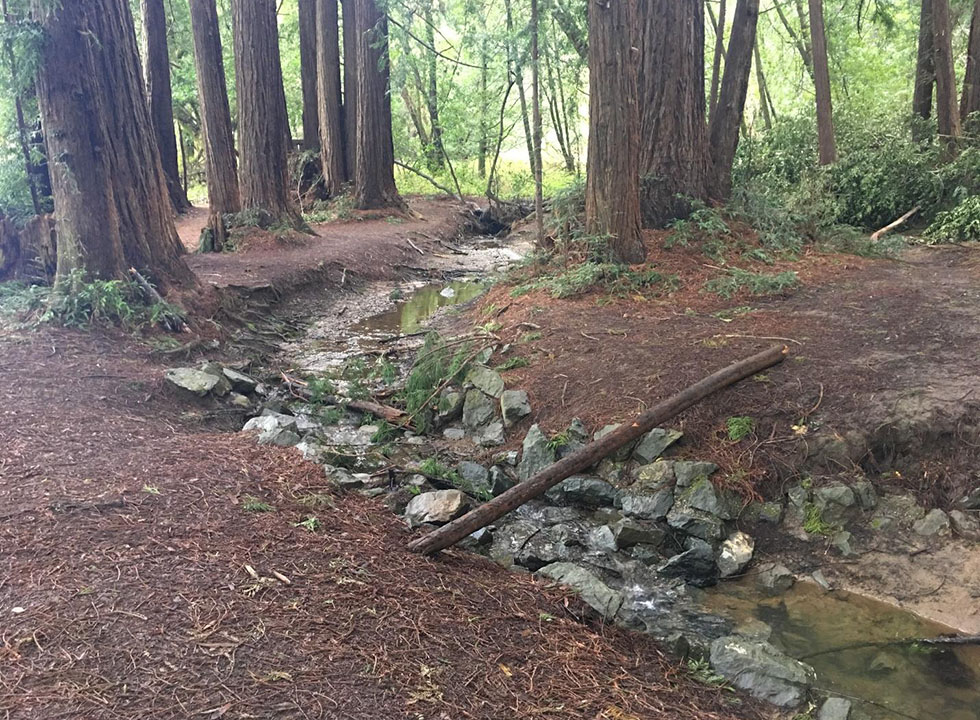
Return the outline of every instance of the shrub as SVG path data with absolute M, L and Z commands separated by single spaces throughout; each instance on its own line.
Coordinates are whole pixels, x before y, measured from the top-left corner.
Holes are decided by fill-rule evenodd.
M 961 242 L 980 241 L 980 195 L 975 195 L 967 198 L 953 209 L 941 212 L 927 229 L 924 234 L 928 240 L 936 242 Z

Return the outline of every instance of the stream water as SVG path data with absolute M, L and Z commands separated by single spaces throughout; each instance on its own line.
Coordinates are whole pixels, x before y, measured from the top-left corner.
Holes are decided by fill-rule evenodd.
M 846 592 L 827 592 L 813 583 L 798 583 L 785 594 L 772 598 L 762 595 L 750 579 L 734 583 L 726 583 L 706 593 L 708 610 L 728 617 L 750 631 L 772 629 L 769 641 L 786 653 L 812 666 L 817 672 L 819 687 L 837 695 L 865 702 L 856 703 L 867 716 L 876 720 L 980 720 L 980 646 L 931 646 L 908 644 L 888 644 L 907 639 L 938 637 L 952 630 L 887 604 Z
M 433 283 L 415 290 L 389 310 L 369 317 L 353 325 L 349 330 L 353 334 L 364 337 L 387 336 L 394 334 L 407 334 L 416 332 L 422 328 L 424 322 L 442 308 L 467 302 L 477 297 L 485 291 L 487 286 L 483 283 L 474 281 L 456 281 L 445 283 Z

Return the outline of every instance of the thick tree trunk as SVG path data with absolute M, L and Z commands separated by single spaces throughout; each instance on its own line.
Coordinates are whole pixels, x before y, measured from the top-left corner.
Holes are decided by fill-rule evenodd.
M 219 214 L 240 212 L 241 206 L 237 169 L 237 162 L 222 54 L 222 48 L 215 0 L 190 0 L 190 8 L 201 122 L 206 165 L 206 175 L 211 212 Z
M 921 0 L 921 7 L 916 72 L 913 101 L 913 112 L 922 118 L 927 119 L 931 116 L 933 100 L 933 88 L 935 80 L 934 43 L 932 16 L 932 0 Z
M 634 36 L 638 18 L 636 0 L 589 0 L 590 129 L 587 168 L 586 203 L 586 228 L 590 235 L 607 238 L 611 260 L 621 263 L 639 263 L 645 261 L 646 253 L 642 238 L 639 193 L 639 146 L 638 137 L 639 115 L 636 61 L 633 55 L 637 40 Z
M 298 0 L 300 60 L 301 70 L 302 103 L 303 149 L 312 150 L 320 146 L 318 99 L 318 60 L 317 29 L 319 24 L 317 12 L 319 0 Z
M 715 39 L 709 101 L 709 116 L 714 114 L 717 101 L 722 68 L 722 62 L 725 51 L 724 37 L 727 18 L 727 5 L 726 0 L 720 0 L 718 17 L 715 23 Z
M 709 181 L 711 193 L 718 200 L 726 200 L 731 196 L 732 169 L 739 140 L 739 132 L 742 121 L 750 76 L 759 12 L 759 0 L 737 0 L 718 105 L 711 119 L 709 130 L 711 159 L 713 163 L 712 176 Z
M 960 109 L 961 124 L 966 122 L 967 118 L 973 113 L 980 111 L 980 0 L 976 0 L 973 10 L 967 52 L 967 58 Z
M 834 129 L 828 51 L 824 23 L 822 0 L 809 0 L 811 38 L 814 66 L 814 79 L 817 113 L 819 157 L 819 165 L 829 165 L 837 161 L 837 149 Z
M 705 35 L 703 0 L 647 0 L 640 4 L 639 78 L 641 207 L 644 227 L 662 227 L 675 218 L 686 216 L 690 211 L 690 200 L 706 200 L 709 166 L 705 109 L 704 49 Z
M 348 179 L 345 158 L 345 141 L 342 114 L 341 79 L 339 38 L 338 0 L 317 0 L 317 65 L 321 162 L 325 188 L 331 197 L 339 195 Z
M 394 159 L 389 88 L 389 73 L 387 19 L 374 0 L 356 0 L 355 18 L 356 28 L 357 91 L 355 197 L 357 208 L 368 209 L 401 205 L 394 179 Z
M 287 124 L 278 41 L 278 31 L 275 0 L 232 0 L 237 96 L 239 120 L 238 127 L 240 151 L 240 188 L 243 209 L 264 209 L 276 218 L 297 226 L 302 222 L 288 195 L 287 156 Z
M 143 27 L 146 95 L 154 134 L 159 151 L 169 194 L 175 209 L 179 214 L 191 206 L 181 182 L 173 115 L 171 77 L 167 33 L 167 21 L 163 0 L 141 0 Z
M 936 83 L 936 109 L 939 134 L 952 143 L 960 135 L 960 127 L 952 43 L 952 27 L 949 0 L 932 0 L 932 19 L 935 50 L 934 55 Z
M 356 164 L 357 86 L 357 36 L 355 0 L 340 0 L 343 16 L 343 119 L 345 139 L 345 162 L 348 179 L 352 180 L 355 176 Z

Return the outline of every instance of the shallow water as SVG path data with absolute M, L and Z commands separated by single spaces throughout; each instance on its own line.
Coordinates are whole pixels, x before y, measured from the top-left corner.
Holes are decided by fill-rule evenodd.
M 884 603 L 841 591 L 827 592 L 813 583 L 800 583 L 783 595 L 773 598 L 761 595 L 750 578 L 736 583 L 725 583 L 707 592 L 706 601 L 711 611 L 727 616 L 743 627 L 754 629 L 761 621 L 772 629 L 771 643 L 792 656 L 810 664 L 817 672 L 819 687 L 834 694 L 860 700 L 861 711 L 874 720 L 980 720 L 980 646 L 932 646 L 886 645 L 897 640 L 934 637 L 953 632 L 948 628 Z M 873 647 L 852 647 L 876 643 Z
M 412 333 L 418 331 L 426 320 L 442 308 L 467 302 L 481 295 L 487 287 L 484 283 L 468 281 L 457 281 L 448 283 L 436 283 L 424 286 L 410 293 L 390 310 L 367 318 L 350 327 L 348 331 L 354 335 L 371 336 Z

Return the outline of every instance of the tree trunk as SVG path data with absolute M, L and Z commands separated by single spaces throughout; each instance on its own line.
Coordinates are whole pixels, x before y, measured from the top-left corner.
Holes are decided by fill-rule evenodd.
M 278 39 L 278 30 L 275 0 L 232 0 L 238 111 L 239 117 L 238 128 L 240 148 L 240 188 L 243 209 L 263 209 L 277 219 L 298 226 L 301 220 L 288 195 L 287 154 L 287 126 Z
M 713 160 L 712 176 L 709 182 L 712 195 L 718 200 L 725 201 L 731 196 L 732 169 L 739 140 L 739 135 L 751 72 L 752 58 L 759 13 L 759 0 L 737 0 L 718 105 L 715 113 L 711 118 L 709 130 L 711 156 Z
M 722 60 L 725 52 L 724 37 L 727 14 L 726 0 L 720 0 L 718 16 L 715 25 L 715 42 L 710 89 L 709 108 L 709 116 L 714 114 L 717 101 L 722 65 Z
M 345 158 L 345 141 L 342 114 L 338 5 L 337 0 L 316 0 L 317 32 L 316 36 L 318 91 L 319 101 L 320 151 L 324 184 L 329 195 L 335 197 L 341 194 L 344 185 L 348 180 Z
M 346 171 L 349 181 L 355 177 L 356 165 L 357 90 L 357 37 L 355 0 L 340 0 L 343 16 L 343 118 L 345 140 L 345 159 Z
M 190 0 L 190 10 L 197 78 L 197 83 L 206 167 L 206 175 L 211 212 L 219 214 L 236 213 L 242 210 L 237 172 L 237 163 L 222 53 L 222 48 L 215 0 Z
M 801 27 L 801 31 L 797 32 L 787 18 L 780 2 L 774 2 L 773 5 L 776 11 L 780 21 L 790 37 L 800 56 L 808 75 L 813 79 L 813 63 L 812 52 L 809 43 L 809 39 L 805 24 L 805 17 L 802 13 L 802 6 L 797 4 L 797 9 L 800 19 Z
M 931 116 L 933 100 L 933 88 L 935 80 L 934 43 L 932 16 L 932 0 L 921 0 L 921 7 L 916 72 L 913 102 L 913 112 L 922 118 L 927 120 Z
M 479 107 L 480 119 L 478 146 L 478 173 L 481 178 L 486 178 L 486 163 L 488 148 L 489 125 L 487 113 L 489 99 L 488 94 L 488 65 L 489 61 L 488 56 L 487 39 L 484 35 L 481 40 L 480 53 L 480 103 Z
M 191 206 L 181 182 L 174 124 L 170 67 L 167 33 L 167 21 L 163 0 L 141 0 L 142 11 L 146 93 L 153 130 L 160 155 L 168 191 L 175 210 L 180 214 Z
M 644 227 L 663 227 L 672 219 L 685 216 L 690 212 L 691 200 L 706 200 L 709 166 L 705 112 L 704 44 L 705 40 L 704 9 L 702 0 L 647 0 L 641 4 L 639 26 L 641 35 L 639 47 L 640 148 L 641 202 Z
M 314 150 L 320 146 L 320 135 L 318 103 L 318 55 L 317 32 L 319 24 L 318 17 L 318 0 L 298 0 L 299 39 L 302 95 L 302 114 L 303 136 L 302 146 L 304 150 Z
M 772 116 L 770 111 L 768 90 L 762 63 L 762 59 L 757 35 L 754 51 L 754 60 L 756 72 L 756 77 L 759 94 L 760 109 L 762 114 L 764 126 L 767 131 L 772 129 Z
M 355 187 L 355 203 L 361 210 L 401 205 L 394 179 L 394 159 L 389 88 L 389 73 L 387 19 L 374 0 L 356 0 L 357 117 Z
M 960 110 L 961 124 L 965 124 L 968 117 L 973 113 L 980 111 L 980 0 L 976 0 L 973 11 L 968 44 L 966 66 Z
M 531 124 L 523 77 L 523 64 L 520 57 L 520 53 L 514 41 L 514 26 L 511 0 L 504 0 L 506 23 L 509 70 L 513 77 L 517 88 L 523 128 L 529 163 L 532 173 L 534 169 L 534 154 Z
M 575 16 L 565 5 L 563 0 L 556 0 L 552 7 L 553 16 L 559 26 L 582 61 L 588 61 L 588 41 L 581 29 Z
M 607 239 L 611 260 L 620 263 L 639 263 L 645 261 L 646 253 L 642 238 L 639 193 L 639 174 L 638 135 L 639 117 L 636 63 L 633 54 L 636 43 L 634 37 L 637 19 L 636 0 L 610 0 L 599 2 L 589 2 L 589 55 L 590 87 L 589 140 L 586 193 L 586 229 L 590 235 Z
M 431 151 L 429 165 L 431 170 L 440 170 L 444 167 L 445 150 L 443 140 L 443 133 L 439 113 L 437 58 L 435 51 L 435 39 L 433 15 L 431 3 L 435 0 L 428 0 L 423 7 L 422 13 L 424 28 L 424 37 L 431 50 L 424 50 L 426 59 L 426 82 L 424 91 L 426 106 L 429 117 Z
M 833 120 L 832 102 L 828 54 L 824 22 L 822 0 L 809 0 L 811 39 L 814 67 L 814 78 L 817 112 L 819 158 L 820 165 L 829 165 L 837 161 L 837 152 Z
M 952 144 L 960 133 L 959 115 L 952 46 L 952 27 L 949 0 L 932 0 L 933 33 L 935 48 L 934 58 L 935 64 L 937 121 L 939 134 Z
M 539 6 L 538 0 L 531 0 L 531 20 L 530 25 L 531 45 L 532 82 L 533 162 L 535 190 L 534 194 L 536 241 L 540 248 L 544 245 L 543 175 L 542 148 L 542 137 L 543 133 L 540 103 L 540 67 L 539 44 L 540 27 Z

